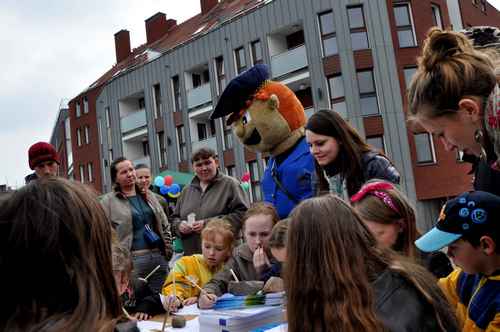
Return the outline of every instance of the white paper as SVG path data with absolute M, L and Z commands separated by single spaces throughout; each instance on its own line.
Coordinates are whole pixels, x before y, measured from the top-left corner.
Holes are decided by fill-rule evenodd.
M 196 316 L 200 315 L 200 310 L 197 305 L 196 303 L 191 305 L 185 306 L 177 311 L 176 313 L 175 311 L 175 315 L 196 315 Z
M 169 327 L 165 329 L 165 331 L 172 332 L 199 332 L 199 323 L 198 318 L 186 321 L 186 326 L 183 328 L 175 328 Z M 140 331 L 142 332 L 161 331 L 163 323 L 154 321 L 138 321 L 137 325 Z
M 138 321 L 137 324 L 138 327 L 141 332 L 147 332 L 155 330 L 159 330 L 161 331 L 163 323 L 161 322 L 152 321 L 148 320 L 143 320 L 145 321 Z

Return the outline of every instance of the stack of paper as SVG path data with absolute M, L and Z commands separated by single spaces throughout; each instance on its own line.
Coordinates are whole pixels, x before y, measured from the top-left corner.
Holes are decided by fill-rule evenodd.
M 284 318 L 283 310 L 282 306 L 261 306 L 259 307 L 235 310 L 202 310 L 199 317 L 200 331 L 203 332 L 247 332 L 260 326 L 270 323 L 282 322 Z
M 218 298 L 216 303 L 213 308 L 216 310 L 221 309 L 236 309 L 247 308 L 255 306 L 272 306 L 283 305 L 285 301 L 284 296 L 284 291 L 279 293 L 262 294 L 243 296 L 236 296 L 228 293 Z

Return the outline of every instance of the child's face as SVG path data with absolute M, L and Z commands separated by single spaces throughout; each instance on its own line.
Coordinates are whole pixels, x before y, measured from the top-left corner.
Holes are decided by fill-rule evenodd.
M 247 243 L 252 253 L 258 248 L 262 247 L 266 247 L 270 239 L 273 226 L 273 221 L 271 216 L 262 214 L 249 217 L 245 222 L 244 236 Z
M 381 247 L 392 248 L 396 244 L 401 228 L 398 223 L 390 224 L 383 224 L 363 219 L 363 222 L 367 227 L 376 239 L 379 245 L 383 246 Z
M 224 263 L 230 255 L 230 248 L 226 246 L 224 242 L 224 238 L 219 234 L 217 234 L 211 239 L 206 238 L 202 239 L 202 254 L 209 267 L 216 267 Z
M 484 260 L 485 256 L 483 252 L 480 247 L 475 248 L 468 242 L 462 239 L 459 239 L 448 246 L 447 254 L 451 259 L 455 265 L 459 266 L 463 271 L 469 274 L 474 274 L 483 272 Z
M 281 263 L 284 263 L 286 260 L 286 247 L 281 247 L 283 248 L 271 248 L 271 252 L 274 258 Z

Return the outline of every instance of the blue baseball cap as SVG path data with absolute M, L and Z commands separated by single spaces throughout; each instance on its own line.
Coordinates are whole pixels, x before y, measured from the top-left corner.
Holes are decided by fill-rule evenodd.
M 494 233 L 500 230 L 500 197 L 486 192 L 478 191 L 464 193 L 448 201 L 443 207 L 441 211 L 435 227 L 415 241 L 415 245 L 423 252 L 429 252 L 436 251 L 447 246 L 465 235 L 479 238 L 484 235 Z
M 240 112 L 246 105 L 246 101 L 252 97 L 270 76 L 269 66 L 265 64 L 257 64 L 239 75 L 230 81 L 221 95 L 217 104 L 214 110 L 210 115 L 210 119 L 215 119 L 234 113 Z

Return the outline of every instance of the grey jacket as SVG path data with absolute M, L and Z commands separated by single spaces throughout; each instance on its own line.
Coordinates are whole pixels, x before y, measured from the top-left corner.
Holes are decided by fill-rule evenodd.
M 190 185 L 185 186 L 178 200 L 172 216 L 173 221 L 173 225 L 177 235 L 181 238 L 184 250 L 184 255 L 189 255 L 201 253 L 201 241 L 199 233 L 181 234 L 177 228 L 182 221 L 187 220 L 187 215 L 191 213 L 196 213 L 196 220 L 207 219 L 218 217 L 227 220 L 232 226 L 236 238 L 240 231 L 243 216 L 248 207 L 248 200 L 245 193 L 236 179 L 225 175 L 219 172 L 203 193 L 198 179 L 195 175 Z
M 122 193 L 115 190 L 100 197 L 100 202 L 103 207 L 106 214 L 113 227 L 116 231 L 120 241 L 125 247 L 130 249 L 132 245 L 133 233 L 132 212 L 127 197 Z M 145 198 L 148 204 L 151 208 L 155 216 L 155 222 L 153 226 L 154 231 L 162 238 L 165 245 L 161 253 L 169 260 L 172 255 L 172 237 L 167 217 L 164 212 L 154 193 L 148 190 Z M 141 192 L 136 188 L 137 193 Z

